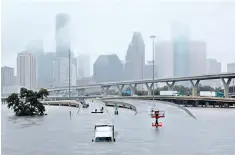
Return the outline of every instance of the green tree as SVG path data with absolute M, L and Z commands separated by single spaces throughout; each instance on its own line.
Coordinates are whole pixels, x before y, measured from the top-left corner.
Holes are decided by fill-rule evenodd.
M 48 96 L 49 94 L 49 92 L 45 89 L 41 88 L 38 92 L 30 90 L 25 89 L 27 88 L 22 88 L 20 89 L 20 93 L 19 95 L 15 93 L 12 94 L 7 98 L 8 108 L 12 109 L 17 116 L 29 116 L 40 115 L 44 115 L 45 109 L 44 105 L 38 100 Z

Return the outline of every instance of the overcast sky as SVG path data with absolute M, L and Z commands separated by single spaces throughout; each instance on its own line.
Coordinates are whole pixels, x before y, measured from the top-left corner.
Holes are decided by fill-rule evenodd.
M 16 54 L 21 51 L 32 41 L 38 39 L 43 39 L 45 52 L 55 52 L 55 15 L 58 13 L 69 13 L 71 20 L 71 42 L 72 50 L 75 51 L 75 55 L 82 54 L 89 54 L 92 58 L 93 63 L 99 54 L 110 54 L 114 53 L 118 55 L 122 61 L 124 60 L 127 49 L 134 31 L 138 31 L 142 34 L 146 47 L 146 57 L 149 61 L 152 56 L 150 35 L 155 34 L 158 41 L 171 39 L 171 22 L 178 21 L 187 25 L 190 30 L 190 36 L 192 40 L 204 40 L 207 44 L 207 58 L 214 58 L 223 63 L 223 71 L 226 71 L 226 63 L 235 62 L 235 1 L 219 2 L 212 1 L 200 2 L 193 0 L 186 0 L 182 1 L 172 0 L 166 0 L 162 1 L 158 0 L 72 0 L 52 0 L 43 1 L 35 0 L 2 0 L 2 58 L 1 65 L 16 67 Z

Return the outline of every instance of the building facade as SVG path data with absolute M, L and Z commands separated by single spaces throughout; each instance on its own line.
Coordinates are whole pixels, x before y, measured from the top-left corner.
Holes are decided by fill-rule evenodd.
M 113 55 L 100 55 L 95 62 L 93 66 L 93 77 L 96 82 L 96 83 L 107 82 L 114 82 L 123 80 L 123 68 L 122 63 L 116 54 L 111 54 Z
M 145 57 L 145 45 L 142 37 L 140 33 L 139 32 L 135 32 L 133 35 L 131 43 L 130 43 L 126 54 L 125 63 L 125 80 L 139 80 L 144 78 Z
M 90 64 L 90 57 L 87 55 L 79 55 L 77 59 L 77 72 L 78 76 L 77 74 L 78 79 L 86 77 L 90 77 L 90 67 L 91 69 Z
M 157 67 L 158 71 L 157 73 L 157 77 L 162 78 L 168 78 L 173 77 L 174 69 L 174 64 L 173 45 L 171 41 L 162 41 L 157 43 L 156 42 L 155 55 L 155 63 Z
M 23 51 L 23 52 L 18 53 L 17 58 L 17 78 L 18 84 L 22 87 L 26 87 L 28 89 L 35 89 L 36 87 L 36 60 L 35 56 L 31 53 L 27 51 Z
M 192 76 L 205 75 L 207 71 L 206 70 L 207 63 L 206 56 L 206 43 L 203 41 L 190 41 L 189 52 L 190 56 L 189 63 L 190 68 L 189 69 L 190 73 L 189 71 L 190 76 Z

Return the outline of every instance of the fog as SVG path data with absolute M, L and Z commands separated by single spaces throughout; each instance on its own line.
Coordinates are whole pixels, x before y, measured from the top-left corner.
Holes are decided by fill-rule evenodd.
M 172 36 L 171 32 L 172 28 L 172 23 L 177 22 L 183 23 L 188 29 L 189 36 L 193 40 L 204 40 L 207 44 L 207 58 L 214 58 L 223 63 L 223 71 L 226 71 L 226 63 L 234 62 L 235 58 L 235 48 L 234 44 L 235 38 L 235 2 L 230 1 L 224 2 L 207 1 L 195 2 L 195 0 L 174 1 L 146 0 L 127 0 L 129 1 L 120 0 L 116 1 L 112 0 L 101 0 L 97 1 L 93 0 L 68 1 L 64 0 L 50 2 L 34 0 L 29 1 L 3 0 L 2 5 L 2 58 L 1 65 L 16 67 L 16 54 L 27 48 L 30 43 L 36 40 L 43 40 L 44 52 L 55 52 L 55 15 L 58 13 L 68 13 L 70 16 L 70 34 L 71 48 L 75 55 L 82 54 L 90 54 L 92 64 L 100 54 L 109 54 L 116 53 L 122 60 L 125 58 L 126 52 L 134 31 L 138 31 L 142 34 L 145 44 L 146 61 L 152 58 L 151 46 L 152 46 L 149 36 L 153 34 L 157 35 L 157 41 L 166 40 L 171 40 Z

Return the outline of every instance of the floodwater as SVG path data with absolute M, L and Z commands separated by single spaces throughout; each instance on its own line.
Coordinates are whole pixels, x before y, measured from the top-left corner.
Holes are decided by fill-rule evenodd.
M 154 121 L 148 114 L 148 108 L 152 105 L 146 101 L 132 101 L 140 113 L 134 116 L 134 112 L 126 109 L 120 109 L 119 114 L 112 117 L 115 125 L 116 135 L 116 142 L 110 143 L 98 143 L 92 142 L 94 131 L 94 124 L 102 119 L 112 119 L 108 114 L 91 114 L 90 112 L 97 106 L 93 103 L 89 109 L 81 110 L 77 115 L 77 109 L 70 107 L 60 107 L 46 106 L 48 115 L 43 117 L 23 118 L 25 117 L 15 117 L 11 111 L 3 104 L 1 108 L 2 122 L 2 155 L 50 155 L 54 154 L 59 155 L 76 155 L 80 154 L 89 155 L 99 154 L 126 155 L 154 155 L 158 154 L 163 155 L 235 155 L 235 109 L 190 108 L 190 111 L 196 116 L 197 121 L 178 108 L 157 103 L 156 107 L 166 111 L 166 118 L 161 120 L 163 127 L 158 130 L 150 125 Z M 72 118 L 68 117 L 70 109 L 72 112 Z M 109 108 L 109 109 L 113 115 L 113 108 Z

